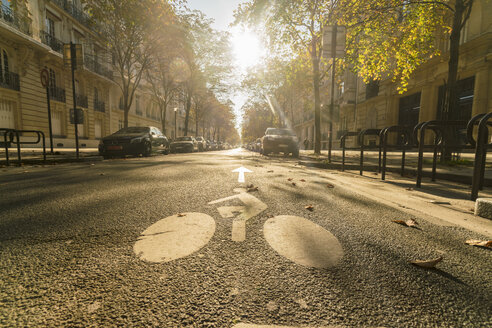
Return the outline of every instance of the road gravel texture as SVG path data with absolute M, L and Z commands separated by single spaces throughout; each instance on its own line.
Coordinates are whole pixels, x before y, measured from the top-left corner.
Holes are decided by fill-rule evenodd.
M 492 327 L 492 254 L 490 250 L 464 245 L 465 239 L 484 239 L 481 235 L 461 228 L 436 225 L 365 198 L 345 187 L 336 184 L 332 177 L 340 172 L 305 168 L 298 165 L 296 160 L 279 157 L 263 157 L 247 151 L 229 151 L 109 160 L 101 162 L 1 169 L 0 178 L 0 327 L 111 327 L 116 326 L 139 327 L 232 327 L 239 323 L 301 327 L 337 326 L 374 327 Z M 265 239 L 263 230 L 266 220 L 277 215 L 299 216 L 321 226 L 336 237 L 343 249 L 343 256 L 336 266 L 323 269 L 302 266 L 276 253 Z M 144 262 L 134 253 L 133 248 L 141 233 L 159 220 L 184 212 L 204 213 L 214 218 L 217 228 L 209 243 L 193 254 L 167 263 Z M 264 212 L 247 221 L 245 242 L 231 241 L 232 219 L 220 217 L 216 205 L 207 205 L 211 201 L 234 195 L 234 189 L 247 184 L 259 187 L 251 194 L 269 206 Z M 408 261 L 441 257 L 445 259 L 434 269 L 424 269 L 411 265 Z M 246 184 L 240 184 L 232 171 L 241 165 L 253 171 L 246 174 Z M 395 219 L 417 219 L 418 230 L 393 223 Z M 240 200 L 231 200 L 219 206 L 241 206 Z M 312 212 L 306 209 L 307 204 L 313 206 Z

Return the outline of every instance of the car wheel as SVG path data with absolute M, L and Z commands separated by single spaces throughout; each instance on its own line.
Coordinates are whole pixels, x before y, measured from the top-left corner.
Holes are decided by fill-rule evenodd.
M 103 155 L 103 159 L 111 159 L 112 157 L 108 155 Z
M 292 153 L 292 157 L 297 158 L 299 157 L 299 150 L 297 150 Z
M 166 155 L 168 155 L 170 153 L 169 150 L 164 150 L 163 154 Z
M 150 142 L 146 142 L 144 145 L 144 149 L 143 153 L 142 153 L 144 157 L 150 157 L 152 153 L 152 146 Z

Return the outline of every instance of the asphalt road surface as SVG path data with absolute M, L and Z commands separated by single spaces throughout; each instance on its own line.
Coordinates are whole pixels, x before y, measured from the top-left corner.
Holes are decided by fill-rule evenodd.
M 462 228 L 439 226 L 420 218 L 417 229 L 393 223 L 394 219 L 408 220 L 416 217 L 365 198 L 340 185 L 332 178 L 337 172 L 305 168 L 292 158 L 267 157 L 241 150 L 110 160 L 102 162 L 2 169 L 0 176 L 0 327 L 88 326 L 225 327 L 246 328 L 278 326 L 305 327 L 361 326 L 366 327 L 492 327 L 492 253 L 487 249 L 465 245 L 463 240 L 484 237 Z M 409 261 L 441 258 L 435 270 L 413 266 Z M 240 174 L 231 171 L 246 167 L 245 183 L 237 182 Z

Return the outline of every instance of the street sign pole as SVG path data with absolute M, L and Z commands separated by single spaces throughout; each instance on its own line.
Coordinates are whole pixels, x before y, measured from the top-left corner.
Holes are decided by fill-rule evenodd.
M 49 85 L 49 74 L 48 70 L 45 68 L 41 70 L 41 82 L 42 86 L 46 88 L 47 105 L 48 115 L 49 130 L 50 146 L 51 154 L 55 153 L 54 152 L 53 145 L 52 122 L 51 115 L 50 98 Z
M 329 115 L 330 119 L 329 126 L 329 135 L 328 156 L 328 162 L 331 163 L 332 148 L 333 140 L 333 117 L 334 107 L 335 77 L 336 52 L 337 42 L 337 24 L 333 25 L 332 34 L 331 51 L 332 61 L 332 65 L 331 88 L 331 96 L 330 111 Z
M 76 52 L 75 43 L 74 45 L 71 41 L 70 44 L 70 53 L 71 59 L 70 57 L 71 67 L 72 80 L 73 102 L 74 113 L 75 131 L 76 153 L 76 158 L 79 159 L 79 147 L 78 126 L 78 113 L 76 103 L 75 77 L 74 74 L 75 74 L 76 58 Z

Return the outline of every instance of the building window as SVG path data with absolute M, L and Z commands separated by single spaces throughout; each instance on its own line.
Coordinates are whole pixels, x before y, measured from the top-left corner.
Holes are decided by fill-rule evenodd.
M 419 120 L 421 94 L 420 92 L 404 97 L 400 98 L 399 103 L 399 125 L 409 126 L 413 127 L 418 124 Z
M 46 20 L 46 33 L 51 36 L 54 37 L 55 37 L 55 24 L 53 20 L 51 18 L 47 17 Z
M 0 48 L 0 81 L 3 82 L 8 82 L 9 80 L 9 60 L 7 52 L 3 49 Z
M 94 88 L 94 101 L 95 103 L 99 101 L 98 94 L 98 89 L 96 88 Z
M 366 100 L 378 96 L 379 90 L 379 80 L 373 80 L 366 84 Z

